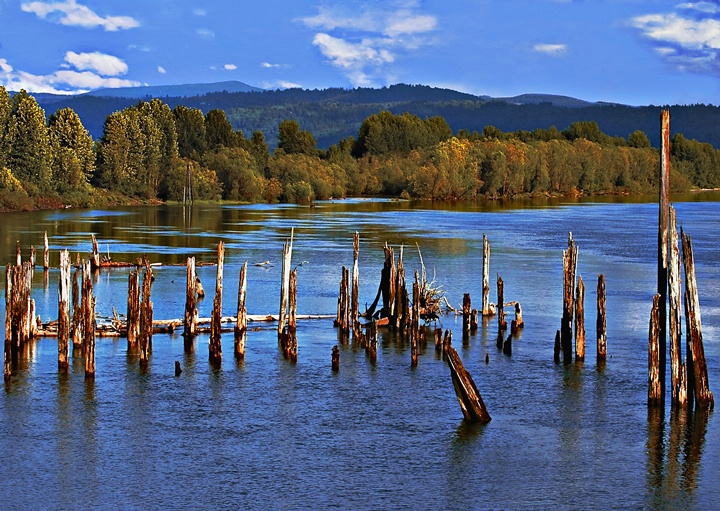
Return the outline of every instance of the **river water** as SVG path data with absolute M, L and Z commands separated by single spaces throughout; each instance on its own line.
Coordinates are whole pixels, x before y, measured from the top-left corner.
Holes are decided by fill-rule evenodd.
M 57 266 L 60 248 L 87 257 L 93 232 L 103 252 L 120 262 L 146 255 L 155 263 L 152 296 L 155 319 L 182 318 L 184 309 L 185 269 L 181 264 L 190 255 L 203 262 L 215 261 L 217 241 L 225 241 L 223 315 L 235 315 L 239 268 L 248 260 L 248 314 L 278 313 L 282 246 L 294 228 L 293 263 L 298 266 L 298 314 L 335 314 L 342 265 L 352 267 L 352 235 L 360 232 L 360 303 L 371 304 L 377 292 L 386 241 L 398 254 L 402 245 L 408 281 L 423 259 L 428 274 L 454 307 L 461 307 L 463 293 L 470 293 L 475 307 L 480 307 L 482 283 L 482 236 L 486 233 L 491 245 L 491 301 L 496 301 L 495 275 L 503 277 L 506 301 L 520 301 L 526 325 L 508 357 L 496 348 L 496 319 L 483 322 L 477 333 L 462 341 L 462 317 L 444 315 L 437 326 L 454 331 L 454 344 L 482 394 L 493 420 L 485 427 L 464 423 L 447 366 L 430 345 L 421 351 L 417 368 L 410 367 L 410 351 L 389 332 L 380 332 L 377 362 L 372 364 L 362 349 L 340 345 L 340 371 L 331 372 L 331 352 L 339 337 L 329 318 L 298 321 L 298 363 L 288 363 L 278 349 L 275 323 L 251 323 L 244 363 L 233 360 L 233 333 L 223 334 L 221 368 L 208 364 L 208 335 L 197 336 L 194 354 L 184 354 L 182 334 L 155 334 L 148 369 L 140 369 L 137 353 L 128 351 L 125 339 L 98 338 L 96 380 L 85 381 L 82 360 L 73 358 L 69 374 L 58 374 L 56 339 L 43 338 L 33 342 L 0 395 L 0 509 L 602 509 L 714 509 L 720 501 L 720 425 L 713 413 L 675 414 L 668 409 L 650 413 L 646 404 L 648 324 L 656 280 L 658 206 L 649 202 L 614 199 L 603 202 L 475 204 L 356 200 L 318 203 L 314 208 L 279 205 L 136 207 L 4 214 L 0 234 L 0 254 L 10 264 L 19 239 L 25 257 L 33 244 L 41 261 L 43 233 L 48 232 L 52 266 Z M 720 371 L 720 196 L 705 194 L 674 198 L 679 221 L 693 239 L 710 386 L 717 394 Z M 562 253 L 571 231 L 579 248 L 578 273 L 585 282 L 588 349 L 584 364 L 554 365 L 553 347 L 562 312 Z M 98 317 L 125 312 L 128 269 L 101 270 L 94 278 Z M 607 292 L 608 360 L 603 368 L 595 362 L 595 288 L 599 274 L 605 274 Z M 58 271 L 37 269 L 32 293 L 44 322 L 57 318 Z M 216 266 L 199 266 L 198 271 L 208 295 L 199 305 L 200 317 L 210 317 Z M 176 378 L 174 363 L 179 360 L 184 372 Z

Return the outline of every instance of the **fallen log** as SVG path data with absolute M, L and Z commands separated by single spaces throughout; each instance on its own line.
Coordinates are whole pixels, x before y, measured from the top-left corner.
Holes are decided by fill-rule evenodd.
M 482 399 L 481 395 L 468 371 L 465 368 L 456 350 L 449 344 L 446 351 L 448 364 L 450 368 L 452 380 L 458 401 L 464 417 L 467 421 L 485 424 L 490 422 L 491 418 Z

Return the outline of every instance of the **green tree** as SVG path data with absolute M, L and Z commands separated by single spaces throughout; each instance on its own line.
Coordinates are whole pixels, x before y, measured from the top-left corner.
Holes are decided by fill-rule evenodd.
M 260 200 L 263 195 L 263 183 L 264 179 L 261 175 L 257 174 L 255 161 L 250 153 L 244 149 L 238 147 L 232 148 L 222 147 L 206 154 L 202 161 L 204 166 L 215 171 L 223 188 L 223 199 L 227 200 L 252 202 Z
M 19 93 L 14 95 L 12 99 L 13 110 L 14 134 L 8 160 L 8 165 L 16 177 L 37 186 L 42 190 L 50 189 L 52 174 L 52 158 L 49 140 L 49 135 L 44 112 L 33 97 L 23 90 Z
M 113 191 L 117 191 L 129 195 L 136 195 L 141 191 L 138 180 L 143 171 L 145 151 L 145 138 L 140 125 L 140 120 L 137 110 L 132 109 L 124 111 L 114 112 L 107 117 L 104 125 L 103 134 L 98 144 L 97 178 L 96 183 Z
M 317 155 L 317 143 L 313 135 L 309 131 L 301 130 L 297 121 L 293 120 L 285 120 L 278 126 L 278 148 L 282 150 L 287 154 L 294 154 Z
M 237 146 L 237 139 L 232 127 L 227 119 L 224 111 L 219 109 L 213 109 L 208 112 L 205 118 L 206 140 L 206 145 L 208 150 L 212 150 L 219 147 L 233 147 Z
M 0 86 L 0 169 L 4 168 L 8 162 L 14 136 L 14 131 L 15 125 L 13 119 L 13 106 L 9 94 L 3 86 Z
M 201 110 L 196 108 L 188 108 L 179 104 L 173 111 L 177 136 L 178 150 L 179 156 L 183 158 L 190 158 L 198 160 L 205 151 L 207 146 L 206 139 L 206 133 L 205 118 Z
M 640 130 L 636 130 L 628 136 L 628 146 L 636 148 L 650 148 L 651 146 L 650 140 L 644 132 Z
M 49 137 L 52 155 L 52 170 L 54 190 L 66 196 L 71 195 L 75 196 L 76 205 L 82 205 L 87 199 L 90 191 L 89 182 L 92 178 L 95 170 L 95 156 L 92 137 L 83 125 L 78 115 L 71 108 L 64 108 L 51 115 L 48 124 Z

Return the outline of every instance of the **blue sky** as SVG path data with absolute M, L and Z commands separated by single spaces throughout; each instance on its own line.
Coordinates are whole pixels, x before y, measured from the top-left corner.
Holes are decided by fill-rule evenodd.
M 633 105 L 720 104 L 720 0 L 695 2 L 653 0 L 382 0 L 378 1 L 328 0 L 122 0 L 0 0 L 0 84 L 13 91 L 24 87 L 28 92 L 78 92 L 104 87 L 177 84 L 237 80 L 262 88 L 379 87 L 396 83 L 421 84 L 498 97 L 529 93 L 561 94 L 591 101 L 609 101 Z

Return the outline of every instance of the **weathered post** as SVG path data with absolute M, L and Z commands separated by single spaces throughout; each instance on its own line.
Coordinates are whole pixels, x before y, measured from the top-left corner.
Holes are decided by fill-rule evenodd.
M 562 350 L 561 349 L 561 334 L 560 330 L 557 330 L 554 342 L 554 362 L 555 364 L 559 364 L 561 359 L 560 354 Z
M 5 326 L 4 357 L 4 380 L 7 381 L 11 378 L 12 345 L 12 316 L 13 302 L 12 298 L 13 288 L 13 266 L 8 263 L 6 270 L 5 297 L 6 301 L 5 317 Z
M 247 333 L 247 320 L 246 297 L 247 289 L 246 282 L 247 260 L 241 268 L 239 276 L 238 301 L 237 308 L 237 318 L 234 333 L 234 350 L 236 359 L 243 360 L 245 356 L 245 348 Z
M 184 351 L 187 353 L 192 353 L 194 346 L 194 339 L 196 334 L 197 326 L 198 314 L 196 302 L 196 290 L 195 286 L 196 280 L 195 257 L 188 257 L 186 264 L 187 271 L 186 290 L 186 300 L 184 316 L 184 330 L 183 334 L 184 340 Z
M 278 339 L 281 345 L 285 331 L 285 327 L 287 322 L 287 311 L 289 295 L 289 284 L 291 267 L 292 247 L 294 228 L 291 231 L 291 235 L 290 239 L 284 243 L 283 250 L 281 278 L 280 306 L 277 331 L 278 335 Z
M 127 340 L 128 348 L 134 348 L 137 344 L 140 331 L 141 290 L 140 286 L 139 269 L 137 268 L 129 273 L 128 284 L 127 311 L 126 317 L 127 325 Z
M 504 309 L 504 284 L 502 279 L 498 273 L 497 278 L 497 296 L 498 294 L 496 310 L 498 321 L 498 329 L 497 346 L 499 349 L 503 349 L 504 339 L 504 334 L 507 329 L 507 324 Z
M 58 330 L 57 334 L 58 344 L 58 370 L 65 373 L 69 367 L 69 349 L 70 327 L 70 256 L 67 250 L 60 251 L 60 274 L 58 298 Z
M 353 259 L 351 307 L 351 321 L 352 325 L 353 339 L 357 337 L 360 332 L 359 313 L 359 233 L 355 231 L 353 242 Z
M 492 420 L 483 401 L 481 395 L 468 371 L 465 368 L 457 352 L 452 346 L 448 345 L 447 350 L 447 360 L 450 368 L 452 381 L 460 407 L 464 417 L 467 421 L 485 424 Z
M 96 238 L 94 234 L 91 235 L 92 241 L 92 245 L 91 266 L 92 270 L 100 268 L 100 257 L 98 245 Z
M 483 283 L 482 306 L 482 317 L 492 316 L 489 299 L 490 293 L 489 275 L 490 259 L 490 245 L 486 234 L 483 234 Z
M 415 280 L 413 284 L 413 302 L 411 318 L 410 333 L 411 355 L 411 367 L 417 367 L 418 363 L 419 320 L 418 322 L 419 314 L 419 289 L 418 274 L 416 270 L 415 275 Z
M 687 403 L 687 377 L 686 368 L 682 360 L 681 335 L 681 274 L 676 215 L 675 209 L 671 206 L 669 210 L 668 282 L 669 318 L 669 336 L 670 340 L 669 349 L 671 368 L 671 407 L 685 407 Z
M 606 321 L 606 298 L 605 279 L 603 274 L 598 275 L 597 294 L 597 301 L 596 306 L 597 310 L 596 327 L 596 342 L 597 362 L 600 364 L 606 362 L 607 352 Z
M 336 345 L 332 347 L 331 363 L 331 367 L 333 372 L 335 372 L 339 371 L 340 359 L 339 347 Z
M 385 261 L 382 272 L 381 283 L 381 290 L 383 305 L 381 317 L 392 318 L 395 313 L 396 289 L 396 269 L 393 249 L 386 244 L 384 247 Z
M 515 301 L 514 304 L 515 315 L 515 319 L 511 323 L 511 334 L 517 334 L 520 330 L 524 328 L 524 321 L 522 317 L 522 309 L 519 301 Z
M 667 312 L 668 275 L 667 262 L 669 211 L 669 193 L 670 185 L 669 181 L 670 169 L 670 110 L 663 110 L 661 116 L 661 161 L 659 181 L 659 221 L 657 275 L 657 292 L 660 296 L 658 314 L 658 327 L 660 388 L 661 396 L 664 401 L 666 376 L 667 332 L 666 334 Z
M 153 322 L 153 304 L 151 301 L 151 289 L 154 278 L 152 269 L 149 261 L 146 257 L 144 261 L 145 271 L 143 276 L 142 297 L 140 312 L 138 345 L 139 343 L 140 367 L 146 367 L 149 362 L 149 353 L 152 348 Z
M 16 239 L 16 266 L 22 266 L 21 250 L 20 241 Z
M 687 353 L 688 375 L 688 388 L 693 390 L 693 398 L 697 407 L 704 409 L 714 409 L 714 398 L 709 386 L 707 365 L 704 350 L 701 323 L 700 305 L 695 275 L 693 250 L 691 237 L 681 230 L 686 287 L 685 296 L 685 311 L 688 349 Z M 692 363 L 692 370 L 689 368 Z
M 213 302 L 213 308 L 211 320 L 211 328 L 209 346 L 209 357 L 211 364 L 218 365 L 221 363 L 222 356 L 221 337 L 222 299 L 224 260 L 224 241 L 219 241 L 217 247 L 217 266 L 215 296 Z
M 82 277 L 82 302 L 81 306 L 82 310 L 83 334 L 83 352 L 85 368 L 85 379 L 94 379 L 96 371 L 95 348 L 95 299 L 92 288 L 91 269 L 91 262 L 88 261 L 83 264 Z
M 563 363 L 570 364 L 572 360 L 574 298 L 576 267 L 578 250 L 576 246 L 571 231 L 568 237 L 568 249 L 563 252 L 563 267 L 564 283 L 563 288 L 564 292 L 563 311 L 561 326 L 561 344 L 563 355 Z
M 576 354 L 575 359 L 579 362 L 584 361 L 585 355 L 585 330 L 584 307 L 585 290 L 583 281 L 581 275 L 578 278 L 575 301 L 575 338 Z
M 434 332 L 435 336 L 435 350 L 438 354 L 442 352 L 442 333 L 443 335 L 442 328 L 437 327 Z
M 43 261 L 43 265 L 44 269 L 49 269 L 50 266 L 49 261 L 49 246 L 47 234 L 47 231 L 45 231 L 44 236 L 44 240 Z M 69 255 L 68 257 L 68 265 L 69 263 Z
M 287 359 L 294 363 L 297 362 L 297 358 L 298 348 L 296 332 L 296 318 L 297 296 L 297 269 L 293 269 L 290 273 L 289 288 L 289 308 L 287 332 L 285 336 L 285 355 Z
M 659 340 L 660 330 L 659 320 L 660 312 L 660 303 L 661 297 L 659 293 L 654 295 L 651 313 L 649 331 L 648 358 L 648 406 L 659 406 L 663 403 L 662 388 L 660 377 L 660 344 Z
M 82 279 L 80 276 L 80 271 L 84 263 L 82 265 L 76 264 L 72 279 L 72 291 L 73 313 L 71 327 L 71 335 L 73 342 L 73 349 L 79 349 L 83 347 L 83 326 L 81 300 Z M 80 284 L 77 282 L 80 278 Z
M 32 244 L 30 247 L 30 256 L 29 258 L 30 266 L 34 268 L 36 265 L 36 252 L 35 248 Z
M 472 309 L 470 294 L 468 293 L 464 293 L 463 298 L 462 315 L 463 313 L 463 337 L 466 338 L 469 336 L 470 332 L 471 308 Z

